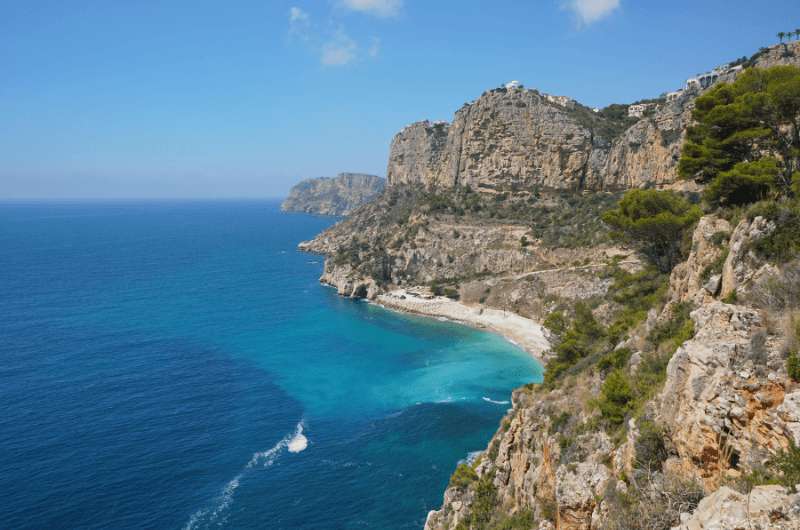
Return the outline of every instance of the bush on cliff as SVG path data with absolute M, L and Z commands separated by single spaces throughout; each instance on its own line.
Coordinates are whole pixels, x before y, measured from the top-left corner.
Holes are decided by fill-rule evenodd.
M 559 336 L 563 334 L 567 327 L 567 320 L 562 311 L 553 311 L 548 314 L 543 323 L 543 326 L 556 335 Z
M 753 250 L 763 258 L 779 263 L 785 263 L 800 255 L 800 200 L 792 201 L 785 199 L 781 201 L 772 201 L 759 203 L 748 209 L 747 216 L 751 219 L 760 216 L 767 219 L 775 224 L 775 229 L 765 236 L 756 240 L 753 244 Z
M 774 484 L 781 485 L 797 492 L 797 485 L 800 484 L 800 449 L 791 441 L 789 448 L 778 453 L 768 460 L 764 466 L 756 469 L 747 475 L 743 476 L 738 486 L 745 492 L 749 492 L 754 486 L 765 484 Z
M 636 468 L 649 472 L 661 471 L 663 464 L 667 459 L 669 455 L 665 443 L 666 434 L 661 426 L 649 420 L 642 420 L 638 426 L 639 434 L 635 442 L 635 464 Z
M 672 309 L 672 317 L 665 322 L 657 324 L 652 330 L 648 336 L 648 341 L 652 344 L 659 350 L 665 351 L 670 355 L 676 351 L 678 347 L 686 341 L 692 338 L 694 334 L 694 324 L 690 317 L 691 307 L 689 303 L 683 302 L 675 305 Z
M 474 469 L 467 464 L 463 463 L 458 465 L 450 480 L 449 487 L 453 487 L 461 489 L 464 489 L 474 482 L 478 480 L 478 476 Z
M 535 521 L 530 510 L 524 509 L 510 516 L 503 518 L 497 523 L 491 526 L 491 530 L 528 530 L 535 527 Z
M 685 235 L 701 216 L 701 210 L 681 196 L 671 191 L 645 190 L 635 189 L 626 193 L 616 208 L 603 213 L 603 220 L 616 231 L 612 234 L 622 241 L 635 245 L 661 272 L 668 273 L 682 258 L 681 244 Z
M 567 370 L 581 360 L 598 351 L 602 351 L 606 344 L 606 332 L 602 325 L 597 322 L 593 315 L 590 307 L 582 302 L 578 302 L 575 307 L 575 316 L 569 328 L 563 334 L 561 340 L 553 349 L 555 356 L 548 364 L 544 380 L 545 386 L 552 387 L 556 380 Z
M 787 372 L 789 376 L 792 380 L 796 382 L 800 382 L 800 357 L 797 352 L 790 352 L 787 358 L 786 365 Z
M 634 395 L 633 390 L 626 373 L 623 370 L 619 369 L 610 373 L 604 382 L 601 389 L 598 405 L 603 419 L 613 427 L 620 426 L 625 420 L 628 414 L 632 409 Z
M 611 300 L 622 307 L 608 329 L 609 340 L 614 344 L 623 339 L 627 331 L 646 319 L 648 311 L 662 301 L 668 285 L 668 277 L 652 266 L 636 272 L 627 272 L 616 265 L 608 273 L 614 280 L 609 289 L 608 294 Z

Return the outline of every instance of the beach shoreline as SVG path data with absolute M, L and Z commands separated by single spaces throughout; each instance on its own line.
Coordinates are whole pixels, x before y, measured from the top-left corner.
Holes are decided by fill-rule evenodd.
M 428 317 L 441 318 L 482 330 L 494 332 L 528 353 L 544 366 L 545 362 L 543 354 L 551 347 L 544 329 L 539 323 L 509 311 L 478 306 L 469 306 L 461 302 L 440 296 L 427 296 L 404 289 L 399 289 L 377 295 L 373 302 L 387 309 Z

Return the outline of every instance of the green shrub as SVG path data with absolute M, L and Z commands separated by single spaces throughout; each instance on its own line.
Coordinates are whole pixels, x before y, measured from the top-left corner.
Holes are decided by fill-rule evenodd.
M 800 484 L 800 449 L 792 442 L 788 450 L 782 452 L 777 455 L 771 460 L 769 465 L 779 472 L 779 479 L 781 484 L 794 489 L 797 484 Z
M 578 302 L 575 307 L 575 317 L 570 327 L 564 333 L 562 339 L 553 349 L 555 356 L 548 364 L 545 374 L 545 385 L 551 387 L 560 376 L 568 369 L 594 352 L 601 351 L 605 346 L 606 333 L 604 328 L 596 321 L 589 306 L 583 302 Z
M 722 247 L 724 243 L 726 243 L 730 238 L 730 233 L 726 231 L 717 231 L 712 235 L 711 240 L 712 244 L 718 247 Z
M 562 311 L 553 311 L 548 314 L 543 323 L 543 326 L 555 334 L 560 335 L 566 330 L 567 324 L 567 320 Z
M 620 348 L 610 351 L 601 357 L 597 365 L 600 370 L 604 372 L 615 369 L 624 368 L 627 364 L 632 354 L 631 350 L 627 348 Z
M 654 351 L 643 354 L 636 373 L 635 384 L 636 401 L 635 408 L 639 411 L 643 405 L 663 388 L 663 384 L 666 379 L 666 370 L 669 362 L 674 352 L 670 351 L 662 352 Z
M 619 203 L 618 208 L 603 213 L 603 220 L 615 230 L 613 236 L 627 243 L 635 245 L 661 272 L 668 273 L 682 258 L 681 245 L 685 231 L 689 230 L 701 216 L 700 209 L 676 193 L 667 191 L 633 189 L 627 192 Z
M 800 198 L 800 172 L 795 172 L 792 177 L 792 188 L 793 194 L 795 198 Z
M 669 354 L 673 354 L 681 344 L 694 336 L 694 324 L 690 317 L 691 307 L 689 303 L 683 302 L 674 306 L 672 310 L 672 316 L 669 320 L 654 327 L 648 336 L 648 341 L 658 348 L 667 345 Z
M 450 478 L 449 487 L 453 487 L 461 489 L 464 489 L 474 482 L 478 480 L 478 476 L 475 470 L 469 464 L 462 463 L 457 466 L 456 469 Z
M 668 285 L 668 276 L 659 272 L 656 268 L 650 267 L 636 273 L 629 273 L 616 266 L 609 273 L 615 279 L 609 289 L 609 298 L 622 306 L 621 311 L 616 315 L 613 323 L 609 326 L 608 333 L 611 343 L 617 343 L 627 331 L 646 319 L 648 311 L 662 300 Z
M 541 514 L 543 518 L 551 522 L 555 522 L 557 514 L 557 504 L 555 500 L 551 498 L 547 499 L 543 499 L 540 503 L 541 509 Z
M 796 485 L 800 484 L 800 449 L 792 442 L 790 442 L 790 447 L 785 451 L 780 452 L 770 459 L 763 468 L 758 468 L 743 477 L 741 481 L 746 491 L 749 491 L 753 486 L 767 484 L 774 484 L 781 485 L 790 489 L 796 492 Z
M 797 352 L 790 352 L 787 359 L 786 364 L 787 373 L 792 380 L 796 382 L 800 382 L 800 357 Z
M 632 387 L 625 372 L 619 369 L 610 373 L 604 382 L 602 386 L 598 403 L 602 416 L 610 425 L 615 427 L 621 425 L 625 420 L 627 415 L 632 409 L 632 403 L 634 396 Z
M 491 526 L 491 530 L 529 530 L 535 526 L 535 522 L 531 511 L 526 509 L 518 512 L 516 514 L 503 518 L 497 523 Z
M 467 518 L 467 523 L 469 528 L 475 530 L 480 530 L 487 529 L 489 524 L 496 509 L 497 493 L 496 488 L 493 483 L 493 476 L 490 474 L 486 474 L 479 479 L 476 484 L 470 512 Z
M 748 213 L 748 217 L 753 218 L 757 216 L 762 216 L 775 223 L 776 227 L 771 233 L 753 242 L 753 248 L 762 258 L 779 263 L 785 263 L 800 255 L 800 202 L 794 201 L 792 202 L 781 202 L 761 203 L 754 206 Z
M 559 432 L 567 425 L 571 417 L 571 414 L 563 410 L 559 415 L 551 419 L 550 433 Z
M 723 302 L 729 304 L 736 304 L 738 300 L 738 296 L 736 290 L 732 291 L 722 299 Z
M 643 470 L 650 471 L 660 471 L 668 456 L 668 452 L 665 443 L 665 434 L 662 427 L 648 420 L 643 420 L 638 424 L 639 431 L 639 435 L 635 443 L 636 467 Z
M 460 298 L 459 290 L 453 287 L 447 287 L 442 290 L 444 297 L 445 296 L 453 300 L 459 300 Z
M 603 528 L 609 530 L 667 530 L 680 525 L 681 514 L 693 512 L 704 495 L 702 484 L 672 474 L 666 475 L 644 474 L 628 487 L 627 494 L 608 489 L 604 500 L 608 507 L 608 517 Z
M 721 274 L 724 267 L 724 264 L 727 259 L 729 253 L 729 249 L 725 248 L 722 252 L 714 261 L 704 268 L 701 274 L 701 281 L 704 282 L 708 281 L 712 275 Z

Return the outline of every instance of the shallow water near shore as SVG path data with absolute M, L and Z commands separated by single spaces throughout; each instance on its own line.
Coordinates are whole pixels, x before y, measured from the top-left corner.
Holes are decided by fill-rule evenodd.
M 471 451 L 483 449 L 509 405 L 511 389 L 542 378 L 539 363 L 501 337 L 447 322 L 395 313 L 374 305 L 342 299 L 318 283 L 323 258 L 297 252 L 294 246 L 332 224 L 333 219 L 280 213 L 277 201 L 165 202 L 0 203 L 0 351 L 0 398 L 5 406 L 0 425 L 0 519 L 7 528 L 421 528 L 428 510 L 437 508 L 453 467 Z

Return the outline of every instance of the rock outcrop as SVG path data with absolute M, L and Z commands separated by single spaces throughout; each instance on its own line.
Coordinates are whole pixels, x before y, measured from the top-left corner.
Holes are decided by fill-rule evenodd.
M 693 514 L 688 514 L 675 530 L 709 530 L 713 529 L 728 530 L 748 529 L 759 530 L 795 530 L 800 528 L 800 495 L 790 493 L 786 488 L 779 486 L 758 486 L 746 495 L 724 486 L 711 495 L 703 499 Z
M 289 195 L 280 206 L 283 211 L 300 212 L 324 215 L 348 215 L 355 209 L 375 199 L 384 189 L 385 179 L 372 175 L 353 173 L 341 173 L 335 178 L 318 178 L 304 180 L 292 187 Z

